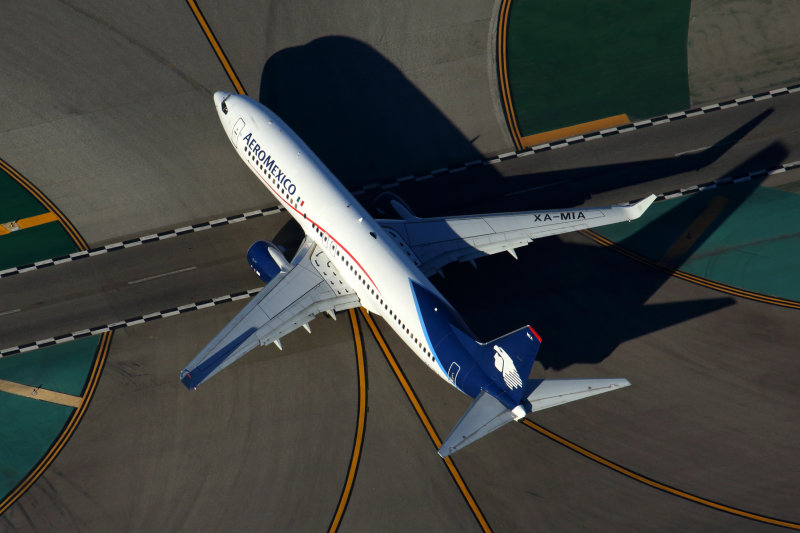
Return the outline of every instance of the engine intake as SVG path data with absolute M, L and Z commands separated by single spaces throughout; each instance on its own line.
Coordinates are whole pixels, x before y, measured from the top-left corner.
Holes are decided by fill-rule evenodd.
M 259 278 L 266 283 L 275 278 L 280 272 L 288 269 L 289 263 L 281 251 L 273 243 L 266 241 L 256 241 L 248 250 L 247 255 L 247 259 L 250 266 Z

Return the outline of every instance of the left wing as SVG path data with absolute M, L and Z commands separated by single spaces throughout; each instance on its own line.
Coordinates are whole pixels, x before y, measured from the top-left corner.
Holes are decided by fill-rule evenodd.
M 193 389 L 258 345 L 274 343 L 280 348 L 280 338 L 302 326 L 310 330 L 308 323 L 320 312 L 333 312 L 360 306 L 360 301 L 355 292 L 343 281 L 327 256 L 309 239 L 305 239 L 288 268 L 284 269 L 264 287 L 186 367 L 179 375 L 186 388 Z
M 538 238 L 636 219 L 652 204 L 657 196 L 652 195 L 632 205 L 597 208 L 587 208 L 433 218 L 417 218 L 410 216 L 402 220 L 379 220 L 379 222 L 411 257 L 424 274 L 431 275 L 447 264 L 457 261 L 462 262 L 504 251 L 516 256 L 514 250 Z

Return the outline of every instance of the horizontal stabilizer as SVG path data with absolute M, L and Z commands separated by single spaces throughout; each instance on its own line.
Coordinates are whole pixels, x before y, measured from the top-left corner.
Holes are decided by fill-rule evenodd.
M 625 379 L 537 379 L 529 380 L 525 390 L 527 398 L 522 400 L 522 404 L 511 410 L 485 390 L 480 393 L 445 440 L 438 452 L 441 457 L 445 457 L 512 421 L 522 419 L 525 414 L 626 387 L 631 384 Z
M 588 397 L 619 389 L 630 385 L 629 380 L 618 378 L 616 379 L 547 379 L 541 380 L 533 379 L 528 382 L 526 392 L 530 391 L 527 397 L 530 407 L 526 406 L 528 412 L 534 412 Z
M 438 453 L 443 458 L 475 441 L 493 431 L 514 420 L 516 416 L 499 401 L 484 390 L 476 398 L 439 449 Z

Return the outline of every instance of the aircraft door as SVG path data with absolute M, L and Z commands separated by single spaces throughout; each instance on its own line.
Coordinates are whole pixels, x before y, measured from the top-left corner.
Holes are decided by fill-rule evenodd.
M 232 138 L 234 145 L 238 147 L 238 140 L 241 135 L 243 129 L 245 125 L 244 119 L 239 118 L 236 122 L 233 128 L 232 133 Z
M 460 367 L 456 362 L 452 362 L 449 368 L 448 372 L 448 376 L 454 385 L 457 385 L 456 381 L 457 375 L 460 369 Z

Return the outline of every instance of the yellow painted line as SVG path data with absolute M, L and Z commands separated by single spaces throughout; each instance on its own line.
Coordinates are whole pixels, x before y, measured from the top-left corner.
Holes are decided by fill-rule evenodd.
M 497 44 L 497 49 L 500 91 L 505 115 L 516 150 L 521 150 L 523 146 L 519 129 L 513 105 L 508 77 L 507 58 L 507 45 L 508 21 L 511 4 L 511 0 L 503 0 L 500 7 L 500 11 L 498 19 Z
M 72 435 L 85 413 L 90 403 L 94 393 L 107 357 L 113 332 L 109 331 L 102 335 L 90 374 L 82 396 L 82 400 L 63 430 L 41 461 L 33 468 L 26 478 L 21 481 L 14 490 L 5 497 L 0 503 L 0 515 L 8 509 L 44 472 L 63 448 Z
M 363 345 L 357 317 L 355 310 L 350 308 L 349 312 L 353 333 L 356 356 L 358 379 L 358 415 L 356 432 L 353 450 L 345 484 L 334 515 L 329 527 L 329 532 L 336 532 L 340 524 L 350 498 L 358 467 L 364 438 L 366 418 L 366 398 L 367 394 Z
M 667 265 L 677 265 L 684 256 L 705 232 L 722 212 L 729 200 L 722 196 L 715 196 L 702 212 L 690 224 L 686 231 L 681 234 L 661 259 L 661 263 Z
M 731 514 L 760 522 L 792 529 L 800 530 L 800 523 L 785 521 L 746 511 L 712 501 L 675 488 L 637 473 L 600 456 L 562 437 L 527 419 L 523 419 L 522 423 L 542 435 L 606 467 L 637 481 L 657 489 L 690 501 Z
M 79 250 L 88 250 L 88 245 L 75 227 L 51 201 L 37 188 L 6 162 L 0 158 L 0 168 L 8 174 L 31 194 L 51 212 L 55 214 L 64 229 L 68 234 L 72 238 Z
M 549 142 L 554 140 L 563 139 L 630 123 L 629 117 L 625 114 L 621 114 L 566 127 L 522 137 L 521 142 L 522 147 L 528 147 Z
M 0 391 L 37 400 L 63 405 L 75 408 L 79 407 L 82 400 L 80 396 L 75 396 L 58 392 L 0 379 Z
M 186 0 L 195 17 L 216 55 L 227 75 L 238 93 L 243 95 L 247 94 L 245 90 L 214 34 L 201 11 L 195 0 Z
M 48 212 L 43 214 L 25 218 L 18 220 L 17 223 L 20 229 L 24 229 L 40 225 L 51 222 L 58 221 L 58 216 L 52 212 Z
M 361 312 L 380 347 L 386 359 L 407 396 L 437 450 L 441 447 L 442 442 L 410 385 L 373 320 L 363 307 Z M 482 512 L 476 502 L 450 456 L 447 456 L 443 461 L 481 528 L 485 532 L 492 531 Z
M 674 277 L 724 293 L 751 300 L 794 309 L 800 309 L 800 302 L 762 294 L 730 286 L 677 270 L 661 264 L 622 247 L 599 234 L 591 230 L 583 230 L 579 232 L 599 244 L 634 260 Z

